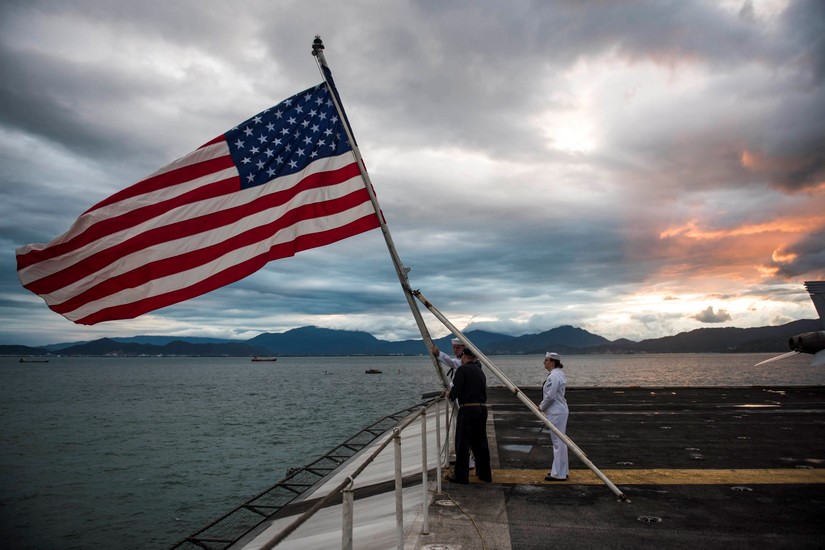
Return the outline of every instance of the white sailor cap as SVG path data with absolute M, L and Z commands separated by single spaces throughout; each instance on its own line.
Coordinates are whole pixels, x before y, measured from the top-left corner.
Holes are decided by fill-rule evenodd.
M 452 345 L 464 345 L 462 341 L 461 340 L 457 338 L 453 338 L 451 341 Z
M 556 361 L 560 361 L 561 359 L 560 355 L 558 353 L 552 352 L 546 352 L 545 358 L 548 359 L 552 359 Z

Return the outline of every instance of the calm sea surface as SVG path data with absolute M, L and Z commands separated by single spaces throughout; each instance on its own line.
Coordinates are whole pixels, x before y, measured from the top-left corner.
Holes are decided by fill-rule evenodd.
M 2 547 L 20 549 L 165 549 L 283 478 L 288 468 L 306 464 L 381 417 L 419 402 L 421 393 L 437 389 L 433 365 L 427 357 L 386 357 L 280 358 L 276 363 L 256 363 L 240 358 L 52 358 L 49 363 L 19 363 L 17 358 L 0 358 L 0 536 Z M 624 356 L 564 356 L 569 386 L 620 386 L 825 385 L 825 369 L 808 367 L 810 356 L 801 356 L 760 367 L 752 366 L 772 354 L 655 354 Z M 541 356 L 494 356 L 490 359 L 517 385 L 539 385 L 545 379 Z M 367 368 L 381 369 L 382 375 L 365 375 Z M 502 385 L 488 372 L 489 385 Z

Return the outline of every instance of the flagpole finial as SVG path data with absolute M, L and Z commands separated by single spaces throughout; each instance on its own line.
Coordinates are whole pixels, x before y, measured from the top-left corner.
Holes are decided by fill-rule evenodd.
M 313 42 L 312 51 L 312 55 L 317 57 L 324 49 L 324 45 L 322 39 L 321 41 L 320 35 L 316 35 Z

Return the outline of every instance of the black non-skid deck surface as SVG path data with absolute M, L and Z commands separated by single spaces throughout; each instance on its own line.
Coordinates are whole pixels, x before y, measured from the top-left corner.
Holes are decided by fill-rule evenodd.
M 825 548 L 825 487 L 821 473 L 825 465 L 825 387 L 751 388 L 570 388 L 566 394 L 571 411 L 567 433 L 593 463 L 615 482 L 628 500 L 621 503 L 605 484 L 575 482 L 592 476 L 581 461 L 570 452 L 571 480 L 565 483 L 544 483 L 536 471 L 548 472 L 553 454 L 548 430 L 505 388 L 490 388 L 488 402 L 493 415 L 499 464 L 492 485 L 473 483 L 466 487 L 447 483 L 444 489 L 462 510 L 446 509 L 439 500 L 432 506 L 432 534 L 423 540 L 466 548 L 496 547 L 496 530 L 508 529 L 511 548 L 815 548 Z M 621 482 L 635 472 L 645 472 L 644 482 Z M 539 400 L 540 388 L 523 390 L 535 403 Z M 533 475 L 519 481 L 511 481 L 526 472 Z
M 567 434 L 599 468 L 677 469 L 825 467 L 825 387 L 789 387 L 785 388 L 605 388 L 571 389 L 566 392 L 570 411 Z M 494 387 L 491 391 L 501 468 L 509 468 L 511 463 L 521 468 L 549 468 L 552 452 L 548 430 L 508 391 Z M 523 391 L 535 402 L 540 401 L 540 389 L 530 388 Z M 571 455 L 571 468 L 582 468 L 581 464 Z M 531 445 L 531 451 L 525 454 L 519 445 Z

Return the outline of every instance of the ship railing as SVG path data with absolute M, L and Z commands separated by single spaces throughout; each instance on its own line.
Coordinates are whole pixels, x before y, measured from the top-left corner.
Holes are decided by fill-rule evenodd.
M 316 513 L 338 497 L 342 497 L 342 550 L 351 550 L 353 539 L 353 490 L 355 479 L 368 468 L 390 443 L 393 443 L 394 453 L 395 508 L 397 548 L 403 550 L 404 545 L 403 498 L 402 487 L 403 483 L 401 453 L 401 433 L 420 418 L 421 422 L 421 484 L 423 493 L 422 506 L 422 521 L 421 534 L 425 535 L 429 533 L 429 519 L 428 515 L 429 501 L 427 426 L 427 406 L 422 406 L 419 411 L 409 416 L 392 429 L 392 437 L 386 439 L 375 448 L 368 458 L 361 463 L 345 480 L 341 482 L 325 496 L 280 531 L 271 539 L 260 547 L 263 550 L 270 550 L 278 545 Z M 441 492 L 441 477 L 442 465 L 446 460 L 448 445 L 448 438 L 441 444 L 440 402 L 447 403 L 441 396 L 435 400 L 436 428 L 436 439 L 438 443 L 439 453 L 436 470 L 436 494 Z M 445 433 L 449 435 L 449 412 L 447 412 L 448 423 Z
M 422 523 L 422 534 L 429 531 L 427 512 L 428 504 L 426 425 L 427 409 L 431 407 L 435 410 L 435 425 L 439 456 L 436 469 L 436 493 L 441 494 L 442 467 L 447 463 L 452 420 L 451 408 L 440 392 L 422 395 L 423 402 L 386 416 L 363 429 L 323 456 L 302 467 L 290 469 L 287 476 L 272 487 L 258 494 L 231 511 L 213 520 L 197 532 L 172 546 L 170 550 L 226 550 L 232 546 L 281 510 L 298 499 L 306 492 L 388 431 L 392 429 L 393 436 L 376 449 L 364 464 L 328 495 L 325 502 L 308 510 L 293 522 L 301 522 L 268 548 L 272 548 L 331 499 L 341 494 L 345 501 L 352 496 L 352 482 L 390 442 L 397 440 L 400 445 L 400 432 L 422 416 L 422 490 L 424 494 L 424 519 Z M 348 536 L 351 549 L 352 529 L 352 507 L 347 512 L 345 503 L 344 520 L 349 515 L 349 528 L 345 523 L 342 529 L 342 546 L 345 547 Z M 396 459 L 396 490 L 400 492 L 400 455 Z M 399 519 L 398 531 L 403 539 L 403 520 Z M 442 424 L 447 427 L 442 438 Z M 445 420 L 440 419 L 443 411 Z M 395 451 L 400 453 L 400 447 Z

